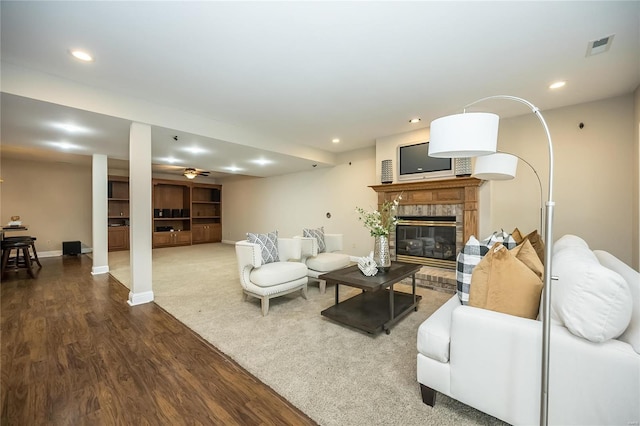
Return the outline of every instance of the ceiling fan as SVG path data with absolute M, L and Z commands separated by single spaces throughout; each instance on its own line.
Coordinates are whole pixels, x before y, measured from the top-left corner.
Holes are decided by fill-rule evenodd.
M 207 177 L 210 173 L 207 171 L 198 170 L 194 168 L 185 168 L 183 175 L 189 179 L 193 179 L 198 176 L 202 176 Z

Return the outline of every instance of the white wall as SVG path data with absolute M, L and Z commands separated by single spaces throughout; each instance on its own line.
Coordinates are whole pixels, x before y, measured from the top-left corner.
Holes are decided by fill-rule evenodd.
M 13 215 L 21 216 L 22 223 L 29 226 L 29 230 L 24 232 L 13 232 L 9 235 L 30 235 L 37 238 L 36 245 L 40 256 L 62 254 L 62 241 L 81 241 L 83 248 L 92 247 L 92 189 L 91 166 L 54 162 L 38 162 L 6 159 L 2 158 L 2 189 L 0 221 L 5 226 Z
M 633 265 L 632 247 L 638 234 L 631 231 L 638 218 L 634 217 L 633 200 L 634 177 L 638 167 L 638 156 L 634 141 L 634 95 L 619 97 L 543 112 L 554 143 L 555 165 L 554 200 L 556 204 L 554 219 L 554 240 L 567 233 L 579 235 L 593 248 L 608 250 L 628 264 Z M 496 230 L 503 229 L 510 232 L 517 226 L 524 233 L 540 228 L 540 188 L 533 172 L 526 164 L 519 164 L 516 180 L 487 182 L 480 188 L 480 206 L 479 229 L 481 238 Z M 548 151 L 545 133 L 537 118 L 524 110 L 522 116 L 504 119 L 500 121 L 498 149 L 520 155 L 535 167 L 542 181 L 544 200 L 547 200 L 548 172 Z M 380 164 L 382 160 L 393 159 L 394 179 L 397 165 L 395 150 L 398 145 L 409 142 L 426 141 L 429 136 L 428 128 L 378 139 L 376 150 L 376 182 L 380 181 Z M 582 130 L 577 126 L 581 121 L 586 125 Z
M 638 235 L 633 229 L 638 220 L 634 215 L 634 180 L 638 167 L 637 143 L 634 138 L 634 95 L 619 97 L 543 112 L 554 142 L 555 164 L 554 200 L 556 204 L 554 219 L 554 240 L 569 232 L 583 237 L 591 247 L 609 251 L 630 265 L 634 265 L 632 248 Z M 397 163 L 396 148 L 400 144 L 429 140 L 428 127 L 415 131 L 378 138 L 375 150 L 362 150 L 344 154 L 339 165 L 331 168 L 270 178 L 223 182 L 223 239 L 229 241 L 244 239 L 246 232 L 266 232 L 277 228 L 282 236 L 299 234 L 303 227 L 325 226 L 326 232 L 341 232 L 345 234 L 345 251 L 351 255 L 364 256 L 372 248 L 373 240 L 359 222 L 353 210 L 357 206 L 376 208 L 376 194 L 367 186 L 380 184 L 381 160 L 392 159 L 395 179 Z M 516 180 L 485 183 L 480 189 L 480 210 L 479 227 L 481 236 L 499 229 L 510 231 L 517 227 L 524 233 L 540 227 L 540 189 L 534 174 L 527 165 L 519 164 Z M 524 158 L 535 167 L 541 178 L 545 202 L 547 197 L 548 153 L 545 132 L 536 117 L 525 110 L 521 116 L 500 120 L 499 150 L 511 152 Z M 332 212 L 332 219 L 325 219 L 325 212 Z M 582 130 L 577 127 L 580 121 L 586 124 Z
M 222 196 L 223 210 L 223 240 L 228 242 L 246 239 L 246 232 L 257 232 L 261 233 L 278 230 L 279 236 L 288 237 L 302 234 L 302 229 L 324 226 L 326 233 L 344 233 L 344 253 L 356 256 L 366 256 L 373 248 L 373 239 L 359 221 L 354 209 L 358 206 L 368 209 L 376 209 L 377 195 L 369 186 L 379 183 L 375 178 L 375 151 L 372 147 L 340 154 L 337 166 L 317 169 L 307 172 L 264 178 L 224 179 L 220 182 L 223 186 Z M 325 216 L 327 212 L 331 213 L 330 219 Z
M 636 165 L 633 159 L 633 99 L 631 95 L 542 112 L 544 113 L 554 143 L 555 165 L 554 199 L 556 203 L 554 219 L 554 239 L 566 234 L 576 234 L 585 239 L 591 247 L 609 251 L 628 264 L 632 264 L 632 217 L 633 176 Z M 507 230 L 517 226 L 527 231 L 535 227 L 538 205 L 531 202 L 536 200 L 538 190 L 532 173 L 520 165 L 517 178 L 513 181 L 491 182 L 492 189 L 490 221 L 492 228 L 503 227 Z M 548 176 L 546 138 L 541 126 L 533 114 L 502 121 L 500 128 L 499 148 L 517 154 L 531 162 L 541 176 L 546 201 L 547 195 Z M 582 121 L 584 129 L 578 128 Z

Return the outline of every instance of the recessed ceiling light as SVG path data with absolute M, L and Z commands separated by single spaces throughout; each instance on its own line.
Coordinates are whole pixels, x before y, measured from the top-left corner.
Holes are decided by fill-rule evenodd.
M 75 58 L 85 62 L 90 62 L 94 60 L 92 56 L 88 53 L 84 51 L 76 49 L 74 49 L 70 51 L 71 55 L 75 57 Z
M 161 161 L 166 162 L 172 164 L 176 163 L 177 162 L 182 161 L 173 157 L 167 157 L 165 158 L 160 159 Z
M 553 83 L 548 87 L 551 89 L 557 89 L 565 86 L 566 85 L 566 81 L 558 81 Z
M 199 154 L 207 152 L 206 150 L 196 146 L 192 146 L 194 147 L 187 147 L 181 148 L 185 151 L 189 152 L 193 154 Z
M 72 144 L 73 143 L 66 142 L 62 141 L 64 142 L 50 142 L 50 144 L 58 148 L 65 150 L 77 149 L 81 147 L 80 146 Z
M 63 130 L 69 133 L 88 133 L 89 131 L 88 129 L 83 127 L 68 123 L 52 123 L 52 126 L 59 129 Z
M 241 171 L 242 169 L 238 167 L 234 166 L 232 166 L 224 168 L 228 171 L 233 172 Z
M 334 138 L 333 140 L 332 138 L 332 143 L 339 143 L 340 141 L 340 139 L 338 138 Z
M 252 160 L 253 163 L 260 165 L 264 165 L 271 164 L 272 162 L 271 160 L 263 159 L 255 159 L 257 160 Z
M 417 123 L 421 121 L 421 119 L 419 118 L 413 118 L 408 121 L 411 123 Z

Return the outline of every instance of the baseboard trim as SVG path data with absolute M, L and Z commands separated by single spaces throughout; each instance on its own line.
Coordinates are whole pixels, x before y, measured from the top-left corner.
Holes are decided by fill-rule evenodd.
M 45 252 L 38 251 L 38 258 L 57 257 L 62 256 L 63 254 L 62 250 L 54 250 L 50 251 L 43 251 Z M 86 247 L 81 249 L 81 253 L 83 254 L 88 253 L 92 253 L 93 251 L 91 247 Z
M 129 292 L 129 298 L 127 302 L 130 306 L 134 306 L 138 305 L 152 302 L 154 300 L 154 296 L 153 291 L 146 291 L 148 292 L 137 293 Z
M 55 250 L 53 251 L 44 251 L 46 252 L 39 251 L 38 254 L 39 258 L 56 257 L 62 256 L 62 250 Z
M 109 272 L 109 266 L 107 265 L 103 265 L 105 266 L 96 266 L 92 267 L 92 271 L 91 274 L 94 275 L 104 274 Z

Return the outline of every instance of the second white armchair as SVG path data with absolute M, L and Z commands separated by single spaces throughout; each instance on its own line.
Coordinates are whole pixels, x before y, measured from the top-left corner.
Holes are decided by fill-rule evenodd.
M 307 266 L 309 278 L 319 282 L 320 293 L 324 294 L 326 290 L 326 281 L 319 279 L 319 275 L 346 267 L 350 264 L 350 256 L 339 252 L 343 250 L 343 234 L 323 234 L 325 247 L 323 252 L 320 252 L 319 244 L 315 237 L 294 237 L 300 239 L 302 244 L 302 262 Z

